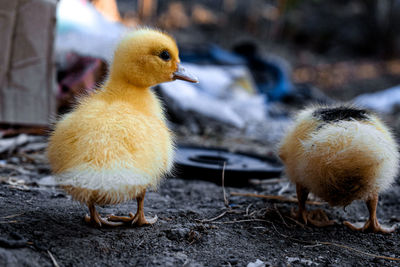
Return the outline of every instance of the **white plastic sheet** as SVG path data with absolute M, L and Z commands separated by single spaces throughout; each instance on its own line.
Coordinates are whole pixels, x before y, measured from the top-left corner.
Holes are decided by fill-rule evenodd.
M 115 46 L 127 30 L 126 27 L 119 23 L 108 21 L 89 1 L 73 0 L 61 0 L 57 8 L 57 24 L 56 51 L 57 55 L 62 57 L 63 54 L 70 52 L 75 52 L 81 55 L 90 56 L 110 61 L 112 57 Z
M 383 113 L 387 113 L 391 112 L 396 105 L 400 105 L 400 85 L 379 92 L 367 94 L 363 94 L 359 96 L 354 99 L 354 103 L 361 106 Z
M 264 96 L 254 93 L 255 88 L 248 71 L 246 67 L 242 66 L 215 66 L 211 65 L 203 66 L 192 64 L 184 64 L 185 69 L 196 75 L 200 82 L 197 84 L 191 84 L 186 82 L 178 81 L 162 84 L 161 87 L 162 92 L 175 102 L 181 110 L 197 112 L 207 117 L 215 119 L 229 124 L 239 128 L 244 128 L 248 122 L 263 121 L 267 119 L 266 101 Z M 241 83 L 248 84 L 249 86 L 240 86 Z

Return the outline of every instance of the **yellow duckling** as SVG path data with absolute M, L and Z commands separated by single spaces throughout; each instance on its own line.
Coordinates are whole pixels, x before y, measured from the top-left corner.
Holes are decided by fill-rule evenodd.
M 363 228 L 358 228 L 347 222 L 343 223 L 353 230 L 387 233 L 394 231 L 394 229 L 385 229 L 379 225 L 376 215 L 376 211 L 378 200 L 378 193 L 390 186 L 397 174 L 399 155 L 397 145 L 388 129 L 377 116 L 366 110 L 348 105 L 341 105 L 332 107 L 314 107 L 306 109 L 298 114 L 294 125 L 281 142 L 279 148 L 279 155 L 285 165 L 287 174 L 291 181 L 296 184 L 296 189 L 299 203 L 298 218 L 306 223 L 310 223 L 317 226 L 324 226 L 332 224 L 324 214 L 325 222 L 319 221 L 312 218 L 312 214 L 307 212 L 305 205 L 309 191 L 326 201 L 332 206 L 346 206 L 355 200 L 361 199 L 366 201 L 370 216 Z
M 150 29 L 141 29 L 135 31 L 122 40 L 116 49 L 108 78 L 104 85 L 95 93 L 80 100 L 72 112 L 65 115 L 57 123 L 49 141 L 48 156 L 53 172 L 60 185 L 76 200 L 89 206 L 90 216 L 86 215 L 85 220 L 95 225 L 105 225 L 114 226 L 130 223 L 140 226 L 154 223 L 158 218 L 146 219 L 143 212 L 145 192 L 148 187 L 155 188 L 163 176 L 171 170 L 173 163 L 174 144 L 170 131 L 167 127 L 161 103 L 149 88 L 160 83 L 179 79 L 197 83 L 197 79 L 184 72 L 180 65 L 177 45 L 172 37 L 159 31 Z M 94 205 L 116 204 L 137 198 L 138 206 L 136 216 L 131 213 L 128 218 L 110 215 L 107 219 L 100 217 Z

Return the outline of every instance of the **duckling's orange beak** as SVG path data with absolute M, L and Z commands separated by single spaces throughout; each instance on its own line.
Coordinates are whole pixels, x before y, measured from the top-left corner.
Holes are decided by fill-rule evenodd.
M 199 82 L 197 78 L 192 74 L 186 71 L 182 66 L 178 64 L 178 68 L 177 69 L 173 74 L 173 80 L 178 80 L 176 79 L 187 81 L 193 83 L 197 83 Z

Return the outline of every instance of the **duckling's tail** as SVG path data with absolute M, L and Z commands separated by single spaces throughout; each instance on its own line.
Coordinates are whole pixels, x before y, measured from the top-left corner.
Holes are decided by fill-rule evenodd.
M 327 200 L 332 205 L 338 205 L 343 206 L 347 205 L 356 199 L 363 199 L 369 196 L 371 193 L 379 191 L 389 187 L 397 173 L 397 167 L 399 155 L 396 144 L 389 132 L 370 123 L 355 121 L 342 121 L 325 125 L 312 134 L 310 138 L 302 143 L 304 150 L 304 157 L 308 163 L 304 165 L 305 173 L 309 174 L 306 182 L 311 191 Z

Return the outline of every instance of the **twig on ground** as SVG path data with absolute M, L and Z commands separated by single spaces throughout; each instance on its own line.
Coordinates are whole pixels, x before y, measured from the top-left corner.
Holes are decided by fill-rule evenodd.
M 288 224 L 286 222 L 281 214 L 275 204 L 273 205 L 274 207 L 274 209 L 279 216 L 286 227 L 290 228 Z
M 201 220 L 197 219 L 195 220 L 201 223 L 209 222 L 214 221 L 221 218 L 227 214 L 240 214 L 244 212 L 242 211 L 233 210 L 229 208 L 230 209 L 227 209 L 219 215 L 215 217 L 209 219 L 205 219 Z
M 15 174 L 23 174 L 27 175 L 31 174 L 31 172 L 27 170 L 22 167 L 16 165 L 8 164 L 4 164 L 0 163 L 0 167 L 7 169 L 13 170 Z
M 251 203 L 247 206 L 246 211 L 246 217 L 250 216 L 249 215 L 249 210 L 252 205 L 252 203 Z
M 136 247 L 137 248 L 139 248 L 144 242 L 144 240 L 141 240 L 141 243 L 140 241 Z
M 292 218 L 289 216 L 284 216 L 287 218 L 297 224 L 303 228 L 306 228 L 306 226 L 307 225 L 303 224 L 297 220 Z
M 231 221 L 217 222 L 212 222 L 210 223 L 221 224 L 232 224 L 236 223 L 251 222 L 266 222 L 271 223 L 270 221 L 261 219 L 246 219 L 244 220 Z
M 268 179 L 262 180 L 256 179 L 252 179 L 248 180 L 251 181 L 249 182 L 255 185 L 273 184 L 277 183 L 289 181 L 288 180 L 287 178 L 275 178 L 273 179 Z
M 0 236 L 0 247 L 9 248 L 22 248 L 27 246 L 28 244 L 27 240 L 22 238 L 21 239 L 13 240 L 12 239 L 10 240 L 5 238 L 1 238 Z
M 391 257 L 379 255 L 367 252 L 362 251 L 358 249 L 350 247 L 350 246 L 340 244 L 329 242 L 323 242 L 317 241 L 316 244 L 330 245 L 338 247 L 347 249 L 365 255 L 376 258 L 386 259 L 389 260 L 400 261 L 400 258 Z
M 283 234 L 278 231 L 273 223 L 272 224 L 272 225 L 275 231 L 281 236 L 285 238 L 299 243 L 311 245 L 326 245 L 333 246 L 346 249 L 352 251 L 356 252 L 360 254 L 376 258 L 385 259 L 387 260 L 400 261 L 400 258 L 391 257 L 379 255 L 367 252 L 345 245 L 331 242 L 321 241 L 309 241 L 297 239 Z
M 197 221 L 202 223 L 215 221 L 216 220 L 224 216 L 229 212 L 231 211 L 231 208 L 229 206 L 229 201 L 225 190 L 224 181 L 226 162 L 224 162 L 222 172 L 222 179 L 221 177 L 223 195 L 225 208 L 228 209 L 219 215 L 215 217 L 210 219 L 196 220 Z
M 24 214 L 25 213 L 18 213 L 20 214 L 15 214 L 2 217 L 0 218 L 4 219 L 8 219 L 20 216 Z
M 249 217 L 253 217 L 257 212 L 256 210 L 252 212 L 249 214 Z
M 226 195 L 224 183 L 225 173 L 226 162 L 224 162 L 222 173 L 222 184 L 223 194 L 225 207 L 229 208 L 229 201 Z
M 215 221 L 216 220 L 222 217 L 227 214 L 227 211 L 224 211 L 224 212 L 217 216 L 213 218 L 210 219 L 196 220 L 202 223 Z
M 50 257 L 54 266 L 56 267 L 60 267 L 56 260 L 52 254 L 49 250 L 47 250 L 48 254 Z
M 251 197 L 262 198 L 272 200 L 282 201 L 283 202 L 298 203 L 298 200 L 295 198 L 287 197 L 283 196 L 269 195 L 261 195 L 259 194 L 247 193 L 231 192 L 231 196 L 240 196 Z M 311 205 L 322 205 L 326 204 L 325 202 L 313 201 L 307 201 L 306 204 Z

